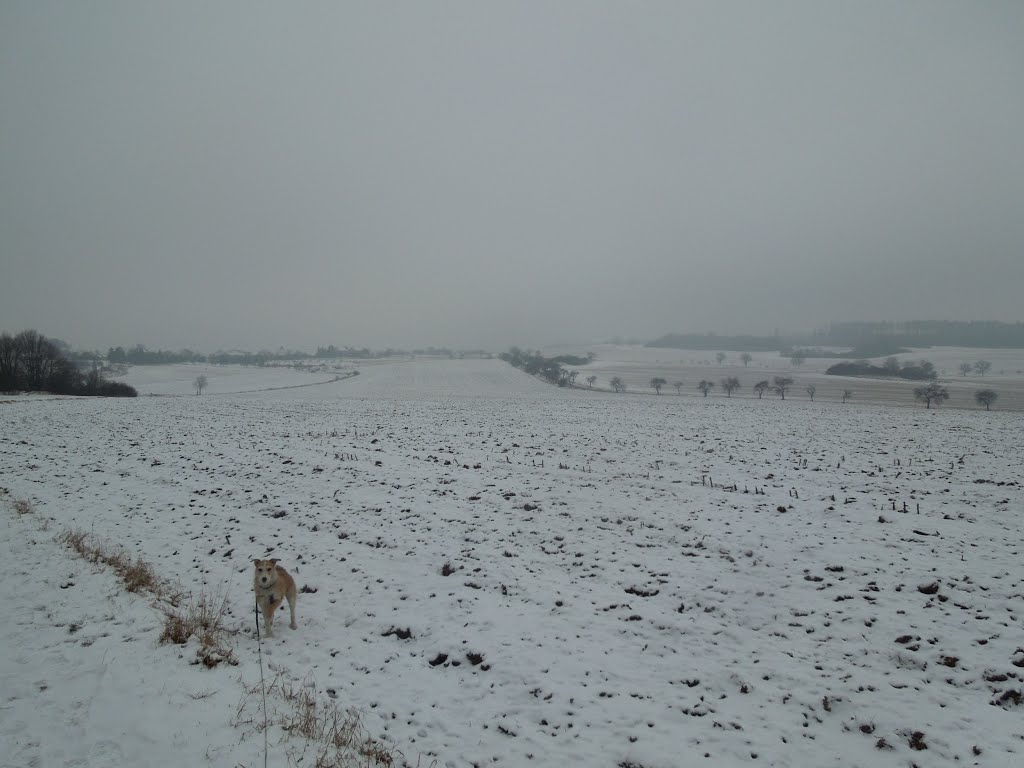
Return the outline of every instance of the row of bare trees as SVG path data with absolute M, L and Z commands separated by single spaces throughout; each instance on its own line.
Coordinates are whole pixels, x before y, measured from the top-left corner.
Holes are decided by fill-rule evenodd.
M 745 368 L 746 368 L 753 359 L 752 355 L 748 352 L 742 352 L 739 356 L 739 358 Z M 721 366 L 727 358 L 726 353 L 720 351 L 715 354 L 716 361 Z
M 790 377 L 783 376 L 775 376 L 770 384 L 768 380 L 759 381 L 753 388 L 760 400 L 766 391 L 771 391 L 778 394 L 783 400 L 795 381 Z M 718 385 L 726 393 L 727 397 L 731 397 L 733 392 L 743 388 L 737 377 L 726 377 L 721 379 Z M 716 387 L 716 383 L 707 379 L 703 379 L 695 386 L 705 398 Z M 661 377 L 655 377 L 650 380 L 649 385 L 657 394 L 661 395 L 661 389 L 668 384 L 667 380 Z M 610 382 L 613 390 L 617 392 L 625 391 L 625 384 L 620 377 L 613 377 Z M 809 396 L 812 401 L 816 393 L 816 385 L 810 384 L 803 389 Z M 675 381 L 672 385 L 676 388 L 677 394 L 681 394 L 681 390 L 684 385 L 683 381 Z M 852 397 L 852 390 L 843 390 L 843 403 Z M 596 377 L 592 376 L 586 379 L 592 387 Z
M 771 383 L 764 379 L 753 386 L 760 400 L 766 391 L 772 391 L 783 399 L 794 384 L 792 377 L 776 376 Z M 718 384 L 730 399 L 733 393 L 743 387 L 737 377 L 724 377 Z M 703 379 L 695 386 L 705 398 L 716 387 L 716 383 L 707 379 Z M 650 385 L 659 395 L 662 388 L 667 382 L 664 378 L 656 377 L 651 379 Z M 805 387 L 805 391 L 813 401 L 816 392 L 816 385 L 810 384 Z M 852 390 L 843 390 L 843 402 L 847 401 L 852 395 Z M 673 383 L 679 395 L 684 385 L 682 381 L 677 381 Z M 619 387 L 613 386 L 614 391 L 623 391 L 625 387 L 621 384 L 621 379 L 617 378 Z
M 949 399 L 949 391 L 944 387 L 934 382 L 926 386 L 915 388 L 913 392 L 915 399 L 925 403 L 926 407 L 930 409 L 933 402 L 938 405 Z M 984 405 L 989 411 L 998 398 L 998 393 L 991 389 L 983 389 L 974 392 L 974 400 L 979 405 Z
M 573 387 L 579 374 L 579 370 L 565 370 L 561 365 L 562 361 L 580 362 L 587 363 L 590 359 L 562 358 L 543 358 L 540 353 L 526 354 L 514 347 L 506 354 L 501 354 L 502 358 L 532 374 L 538 374 L 561 386 Z M 774 376 L 771 380 L 765 379 L 754 384 L 752 389 L 761 400 L 767 391 L 773 393 L 784 400 L 796 382 L 789 376 Z M 924 403 L 929 410 L 933 402 L 939 405 L 950 397 L 945 388 L 933 381 L 927 385 L 913 389 L 915 399 Z M 705 398 L 717 385 L 729 397 L 743 386 L 737 377 L 723 377 L 718 384 L 704 378 L 695 386 Z M 988 410 L 999 397 L 993 389 L 983 389 L 975 393 L 974 400 Z M 920 363 L 905 365 L 914 367 L 914 375 L 909 378 L 933 378 L 935 374 L 931 363 L 924 361 Z M 658 395 L 670 383 L 664 377 L 652 377 L 648 384 Z M 625 381 L 619 376 L 614 376 L 608 381 L 613 392 L 620 393 L 627 391 Z M 887 360 L 881 370 L 901 372 L 898 360 L 894 357 Z M 992 364 L 979 360 L 972 368 L 982 375 L 989 370 Z M 803 390 L 811 401 L 816 398 L 817 387 L 812 383 L 804 386 Z M 207 384 L 204 376 L 192 383 L 198 395 Z M 842 389 L 841 402 L 846 404 L 853 396 L 853 389 Z M 591 390 L 599 378 L 592 374 L 584 378 Z M 684 382 L 678 380 L 671 383 L 680 396 Z M 745 365 L 752 359 L 748 352 L 740 356 Z M 716 356 L 720 365 L 725 359 L 725 353 L 719 352 Z
M 983 377 L 992 367 L 992 363 L 985 360 L 979 360 L 974 363 L 964 362 L 959 365 L 959 371 L 962 376 L 966 376 L 973 371 Z
M 6 333 L 0 335 L 0 391 L 42 391 L 48 388 L 55 379 L 70 378 L 77 368 L 67 360 L 55 343 L 33 330 L 25 330 L 13 336 Z
M 752 387 L 760 400 L 766 392 L 773 392 L 784 400 L 794 384 L 793 378 L 786 376 L 774 376 L 770 384 L 767 379 L 758 382 Z M 932 403 L 940 404 L 949 398 L 949 391 L 938 383 L 932 382 L 926 386 L 915 388 L 913 392 L 915 399 L 925 403 L 927 408 L 931 408 Z M 975 391 L 974 400 L 988 411 L 998 398 L 998 393 L 990 389 Z M 742 388 L 737 377 L 726 377 L 719 382 L 720 386 L 729 398 L 734 391 Z M 715 382 L 703 378 L 696 386 L 705 398 L 716 386 Z M 661 377 L 653 377 L 648 384 L 657 394 L 661 395 L 661 389 L 669 382 Z M 626 388 L 621 377 L 612 377 L 611 382 L 612 389 L 616 392 L 624 392 Z M 803 388 L 810 400 L 814 401 L 817 390 L 815 384 L 808 384 Z M 841 401 L 846 404 L 853 396 L 853 390 L 844 388 L 841 392 Z M 677 381 L 672 383 L 679 395 L 684 383 Z M 592 387 L 596 377 L 591 376 L 587 380 Z
M 75 362 L 67 358 L 57 343 L 34 330 L 25 330 L 13 336 L 7 333 L 0 334 L 0 391 L 8 392 L 25 391 L 49 392 L 59 394 L 119 396 L 136 396 L 135 390 L 128 385 L 104 380 L 99 369 L 94 366 L 89 371 L 82 371 Z

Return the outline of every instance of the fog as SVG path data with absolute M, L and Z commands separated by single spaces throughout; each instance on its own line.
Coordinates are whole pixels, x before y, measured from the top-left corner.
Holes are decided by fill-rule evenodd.
M 36 329 L 85 348 L 135 344 L 202 349 L 324 345 L 508 347 L 704 331 L 760 333 L 808 329 L 843 319 L 1019 319 L 1024 280 L 1024 45 L 1024 4 L 1017 2 L 624 2 L 490 3 L 12 2 L 0 4 L 0 330 Z

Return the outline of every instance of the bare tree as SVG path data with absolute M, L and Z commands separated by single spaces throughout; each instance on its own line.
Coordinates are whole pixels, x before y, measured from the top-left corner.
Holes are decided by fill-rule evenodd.
M 723 352 L 716 352 L 716 359 L 719 365 L 720 365 L 724 362 L 726 358 L 726 354 Z
M 651 388 L 655 389 L 656 393 L 660 396 L 661 387 L 668 383 L 664 378 L 659 377 L 655 377 L 650 380 L 650 384 Z
M 579 371 L 575 370 L 570 370 L 566 375 L 566 377 L 570 386 L 575 386 L 575 381 L 578 375 L 579 375 Z
M 933 401 L 939 404 L 949 398 L 949 394 L 947 390 L 938 384 L 933 382 L 924 387 L 915 388 L 913 392 L 915 399 L 926 402 L 926 407 L 930 409 Z
M 849 389 L 844 389 L 842 392 L 842 402 L 845 403 L 850 399 L 851 399 L 853 395 L 853 391 Z
M 4 332 L 0 337 L 0 391 L 15 391 L 18 387 L 18 377 L 21 366 L 21 346 L 15 338 Z
M 685 383 L 681 381 L 677 381 L 673 383 L 673 385 L 677 390 L 677 396 L 682 394 L 681 393 L 681 388 L 682 388 L 684 384 Z
M 763 380 L 758 382 L 754 385 L 754 389 L 757 393 L 758 399 L 762 399 L 764 392 L 770 388 L 770 384 L 767 380 Z
M 964 362 L 959 365 L 959 371 L 961 375 L 966 377 L 973 369 L 972 363 Z
M 706 398 L 709 392 L 715 385 L 714 383 L 706 380 L 701 380 L 697 386 L 697 387 L 702 393 Z
M 816 385 L 810 384 L 805 387 L 805 391 L 806 391 L 811 401 L 813 401 L 816 393 Z
M 48 378 L 47 387 L 50 392 L 67 393 L 78 391 L 90 395 L 99 395 L 104 386 L 109 386 L 110 382 L 105 382 L 96 364 L 89 373 L 83 376 L 75 362 L 62 356 L 53 363 Z
M 206 388 L 208 384 L 208 378 L 204 375 L 200 375 L 196 377 L 193 383 L 193 387 L 195 388 L 197 396 L 201 394 L 202 390 Z
M 752 355 L 748 352 L 744 352 L 740 354 L 740 359 L 743 363 L 745 368 L 752 360 Z
M 886 358 L 882 366 L 887 375 L 895 375 L 899 373 L 900 367 L 898 358 L 894 356 Z
M 974 369 L 979 375 L 983 376 L 990 370 L 992 365 L 990 361 L 980 360 L 974 364 Z
M 793 366 L 796 367 L 802 366 L 806 360 L 806 354 L 800 350 L 793 352 L 790 358 L 790 361 Z
M 33 330 L 27 330 L 21 332 L 14 337 L 14 343 L 18 345 L 22 372 L 25 378 L 24 385 L 29 391 L 40 391 L 45 389 L 48 380 L 56 365 L 63 357 L 56 345 L 44 336 Z
M 780 395 L 781 399 L 785 400 L 786 391 L 791 387 L 794 381 L 791 377 L 781 377 L 777 376 L 773 378 L 773 391 Z
M 731 397 L 732 392 L 740 388 L 740 383 L 737 377 L 728 377 L 722 379 L 720 383 L 722 389 L 726 391 L 728 397 Z
M 130 387 L 118 382 L 104 381 L 95 353 L 72 353 L 69 346 L 64 342 L 46 337 L 34 330 L 25 330 L 12 337 L 8 333 L 0 334 L 0 390 L 25 391 L 44 391 L 57 394 L 121 396 L 138 394 Z M 79 367 L 92 356 L 92 371 L 83 371 Z
M 616 376 L 610 380 L 610 384 L 613 390 L 618 393 L 625 391 L 625 385 L 623 381 L 620 377 Z
M 990 410 L 991 405 L 998 399 L 998 393 L 990 389 L 984 389 L 976 392 L 974 396 L 977 403 L 986 407 L 986 410 Z
M 597 375 L 591 375 L 586 378 L 586 381 L 592 390 L 594 384 L 597 380 Z

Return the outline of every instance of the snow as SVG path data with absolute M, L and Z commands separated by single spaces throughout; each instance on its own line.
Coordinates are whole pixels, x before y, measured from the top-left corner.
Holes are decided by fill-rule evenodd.
M 0 690 L 4 691 L 0 712 L 1 766 L 155 766 L 220 764 L 223 752 L 230 752 L 233 759 L 254 766 L 263 744 L 239 744 L 226 725 L 225 713 L 233 712 L 239 697 L 237 685 L 227 677 L 190 665 L 176 647 L 156 645 L 161 629 L 158 613 L 144 600 L 122 592 L 111 575 L 82 560 L 73 558 L 53 540 L 53 534 L 38 530 L 32 515 L 22 519 L 5 519 L 7 534 L 0 542 L 0 553 L 12 571 L 8 599 L 10 618 L 0 626 Z
M 1019 438 L 1024 422 L 1020 412 L 883 407 L 853 403 L 620 395 L 553 388 L 495 360 L 397 362 L 360 366 L 360 376 L 315 386 L 211 397 L 46 400 L 22 398 L 0 404 L 0 470 L 7 500 L 29 499 L 36 513 L 7 516 L 3 555 L 16 568 L 13 616 L 0 630 L 1 744 L 10 765 L 258 765 L 263 741 L 233 722 L 239 701 L 260 676 L 251 598 L 251 558 L 278 556 L 301 588 L 296 632 L 284 626 L 262 646 L 268 674 L 334 693 L 340 705 L 360 710 L 369 733 L 399 747 L 409 765 L 546 765 L 1007 766 L 1018 763 L 1024 738 L 1021 710 L 999 696 L 1022 689 L 1024 642 Z M 57 531 L 78 527 L 136 554 L 190 589 L 228 594 L 238 667 L 190 666 L 188 648 L 157 645 L 161 616 L 146 598 L 124 594 L 103 568 L 78 559 L 52 540 Z M 286 745 L 271 737 L 271 764 L 286 765 Z M 911 748 L 918 730 L 928 751 Z
M 920 407 L 912 392 L 923 382 L 888 378 L 852 377 L 826 375 L 825 370 L 840 361 L 833 358 L 809 358 L 797 367 L 776 352 L 754 352 L 749 365 L 744 366 L 737 352 L 728 352 L 725 360 L 719 365 L 714 351 L 603 345 L 586 347 L 547 348 L 545 355 L 594 353 L 596 357 L 591 363 L 578 367 L 577 386 L 587 386 L 586 379 L 592 375 L 597 377 L 595 388 L 610 389 L 609 380 L 615 376 L 621 377 L 629 391 L 654 394 L 649 384 L 653 377 L 662 377 L 668 382 L 663 388 L 663 395 L 691 397 L 702 397 L 696 386 L 703 378 L 716 384 L 711 396 L 723 396 L 720 383 L 724 377 L 737 377 L 741 386 L 732 398 L 758 399 L 752 385 L 784 375 L 795 379 L 789 398 L 808 399 L 805 386 L 816 386 L 815 400 L 840 402 L 844 390 L 850 390 L 856 402 L 896 407 Z M 976 409 L 975 392 L 987 388 L 995 389 L 999 397 L 996 407 L 1002 410 L 1024 410 L 1024 349 L 973 349 L 950 347 L 931 347 L 894 356 L 902 363 L 931 360 L 939 374 L 938 383 L 949 391 L 951 397 L 942 407 Z M 993 367 L 988 374 L 963 376 L 958 373 L 959 363 L 989 360 Z M 680 380 L 684 385 L 677 391 L 674 384 Z
M 146 365 L 130 366 L 126 374 L 113 378 L 136 388 L 140 395 L 195 395 L 194 381 L 200 376 L 207 376 L 207 383 L 203 394 L 232 394 L 313 385 L 329 381 L 338 375 L 345 375 L 345 370 L 331 370 L 326 368 L 315 371 L 285 366 L 275 367 L 260 367 L 236 365 L 211 365 L 195 363 L 171 365 Z

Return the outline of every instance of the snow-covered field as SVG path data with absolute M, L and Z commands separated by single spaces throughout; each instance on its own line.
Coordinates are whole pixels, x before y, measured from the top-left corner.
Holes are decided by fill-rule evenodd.
M 824 358 L 810 358 L 797 367 L 776 352 L 754 352 L 748 365 L 744 365 L 738 352 L 726 352 L 726 359 L 719 365 L 714 351 L 674 349 L 619 345 L 595 345 L 591 346 L 554 347 L 543 350 L 546 356 L 593 353 L 597 356 L 590 364 L 578 367 L 577 386 L 587 386 L 586 379 L 592 375 L 597 377 L 595 388 L 610 389 L 609 380 L 616 375 L 623 380 L 629 391 L 654 394 L 649 384 L 652 378 L 661 377 L 667 381 L 662 394 L 701 397 L 697 383 L 705 378 L 716 385 L 709 397 L 725 397 L 719 382 L 726 377 L 736 377 L 742 385 L 732 398 L 757 399 L 752 385 L 761 380 L 771 381 L 775 375 L 793 377 L 794 383 L 789 398 L 807 400 L 806 385 L 815 386 L 815 400 L 840 401 L 844 390 L 849 389 L 857 402 L 896 407 L 920 407 L 912 392 L 923 383 L 890 378 L 849 377 L 826 375 L 825 370 L 840 360 Z M 943 408 L 978 409 L 974 394 L 980 389 L 993 389 L 999 395 L 995 408 L 1002 410 L 1024 410 L 1024 349 L 972 349 L 952 347 L 933 347 L 894 355 L 901 363 L 931 361 L 939 374 L 939 383 L 949 391 L 950 397 Z M 987 359 L 993 366 L 985 376 L 974 373 L 963 377 L 957 369 L 962 362 L 972 363 Z M 673 385 L 680 380 L 683 386 L 678 390 Z M 873 362 L 880 364 L 885 358 L 876 358 Z
M 23 398 L 0 404 L 0 471 L 7 500 L 28 499 L 37 511 L 19 517 L 4 509 L 11 617 L 0 628 L 0 765 L 261 765 L 263 740 L 232 724 L 244 687 L 260 680 L 251 606 L 251 558 L 279 556 L 301 586 L 297 632 L 281 625 L 262 650 L 267 669 L 361 711 L 369 732 L 397 744 L 409 765 L 600 766 L 1010 766 L 1024 763 L 1024 597 L 1021 448 L 1024 414 L 818 402 L 607 394 L 553 389 L 498 361 L 464 360 L 367 365 L 358 377 L 317 386 L 239 395 L 124 400 Z M 111 576 L 51 542 L 56 531 L 80 527 L 153 563 L 160 575 L 229 595 L 238 667 L 189 667 L 187 651 L 156 644 L 161 616 L 142 599 L 120 592 Z M 270 738 L 270 764 L 286 766 L 288 744 Z
M 314 385 L 329 381 L 338 375 L 346 375 L 344 370 L 320 370 L 313 372 L 303 369 L 284 366 L 276 367 L 259 367 L 236 365 L 179 364 L 175 365 L 130 365 L 126 374 L 114 378 L 136 388 L 140 395 L 194 395 L 196 391 L 193 382 L 200 376 L 205 376 L 208 381 L 203 394 L 228 394 Z

